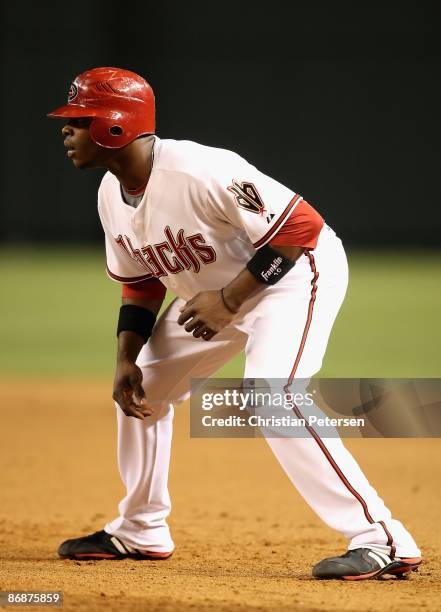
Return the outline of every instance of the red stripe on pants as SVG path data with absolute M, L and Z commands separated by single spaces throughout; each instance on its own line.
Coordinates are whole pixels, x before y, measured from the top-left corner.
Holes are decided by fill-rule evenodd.
M 390 548 L 390 555 L 392 559 L 395 557 L 396 548 L 393 543 L 393 539 L 391 534 L 383 521 L 374 521 L 370 513 L 366 502 L 350 483 L 343 473 L 317 433 L 309 424 L 304 425 L 314 439 L 343 484 L 359 502 L 363 509 L 364 514 L 369 523 L 373 524 L 377 523 L 381 525 L 387 537 L 387 544 Z M 307 318 L 299 349 L 285 389 L 287 391 L 292 383 L 296 372 L 305 346 L 313 315 L 313 311 L 317 292 L 317 282 L 319 274 L 316 268 L 314 257 L 310 251 L 304 251 L 308 258 L 313 276 L 311 283 L 312 287 L 311 292 L 311 297 L 309 302 Z M 293 409 L 298 418 L 304 419 L 303 415 L 296 405 Z

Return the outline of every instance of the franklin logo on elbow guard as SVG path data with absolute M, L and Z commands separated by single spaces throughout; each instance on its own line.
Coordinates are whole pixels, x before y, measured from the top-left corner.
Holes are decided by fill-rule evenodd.
M 279 267 L 283 260 L 281 257 L 276 257 L 272 262 L 270 266 L 267 271 L 263 271 L 261 272 L 261 276 L 267 281 L 269 277 L 273 275 L 277 276 L 282 271 L 280 267 Z

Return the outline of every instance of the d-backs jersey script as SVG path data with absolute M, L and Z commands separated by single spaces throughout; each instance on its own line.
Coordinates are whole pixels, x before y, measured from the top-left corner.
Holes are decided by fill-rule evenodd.
M 290 216 L 302 200 L 301 196 L 263 173 L 234 152 L 202 145 L 189 141 L 162 139 L 155 136 L 153 166 L 147 187 L 140 203 L 136 208 L 125 203 L 119 181 L 109 171 L 104 175 L 98 194 L 98 208 L 106 239 L 107 268 L 109 276 L 118 282 L 131 283 L 156 278 L 181 298 L 189 300 L 199 291 L 217 289 L 229 282 L 243 269 L 256 250 L 270 241 Z

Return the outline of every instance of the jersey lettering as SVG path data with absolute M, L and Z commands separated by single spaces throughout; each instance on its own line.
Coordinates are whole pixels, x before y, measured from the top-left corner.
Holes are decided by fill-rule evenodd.
M 157 279 L 168 274 L 161 265 L 152 246 L 146 246 L 142 247 L 141 251 L 154 275 Z
M 183 229 L 179 229 L 175 238 L 169 225 L 163 230 L 167 240 L 158 244 L 144 246 L 140 249 L 135 249 L 129 237 L 120 235 L 115 240 L 125 253 L 139 264 L 149 273 L 148 278 L 153 277 L 159 278 L 171 274 L 176 274 L 185 270 L 190 270 L 197 273 L 201 270 L 201 264 L 207 265 L 216 261 L 216 253 L 213 247 L 207 244 L 202 234 L 200 233 L 185 237 Z M 165 252 L 171 254 L 166 256 Z
M 154 273 L 148 265 L 139 249 L 134 249 L 131 242 L 129 237 L 125 236 L 119 235 L 116 239 L 117 244 L 133 259 L 149 274 L 147 278 L 153 277 Z
M 199 272 L 200 268 L 200 263 L 192 252 L 191 248 L 187 245 L 183 229 L 179 229 L 176 240 L 174 237 L 170 226 L 167 226 L 164 231 L 173 251 L 187 270 L 193 269 L 194 272 Z
M 187 238 L 188 242 L 194 250 L 196 254 L 200 259 L 203 263 L 208 264 L 214 262 L 216 259 L 216 253 L 214 249 L 210 246 L 206 244 L 205 240 L 202 235 L 199 233 L 194 235 Z
M 163 242 L 155 245 L 155 249 L 158 256 L 169 273 L 175 274 L 180 272 L 184 270 L 183 266 L 176 256 L 173 256 L 170 261 L 163 251 L 167 251 L 173 255 L 173 250 L 167 242 Z

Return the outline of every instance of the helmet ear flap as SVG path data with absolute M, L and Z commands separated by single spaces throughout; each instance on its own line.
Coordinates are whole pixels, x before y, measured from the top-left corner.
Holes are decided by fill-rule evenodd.
M 122 117 L 120 120 L 95 117 L 90 125 L 89 130 L 90 135 L 94 142 L 100 146 L 107 148 L 120 148 L 128 144 L 131 140 L 131 132 L 124 129 L 124 122 Z

